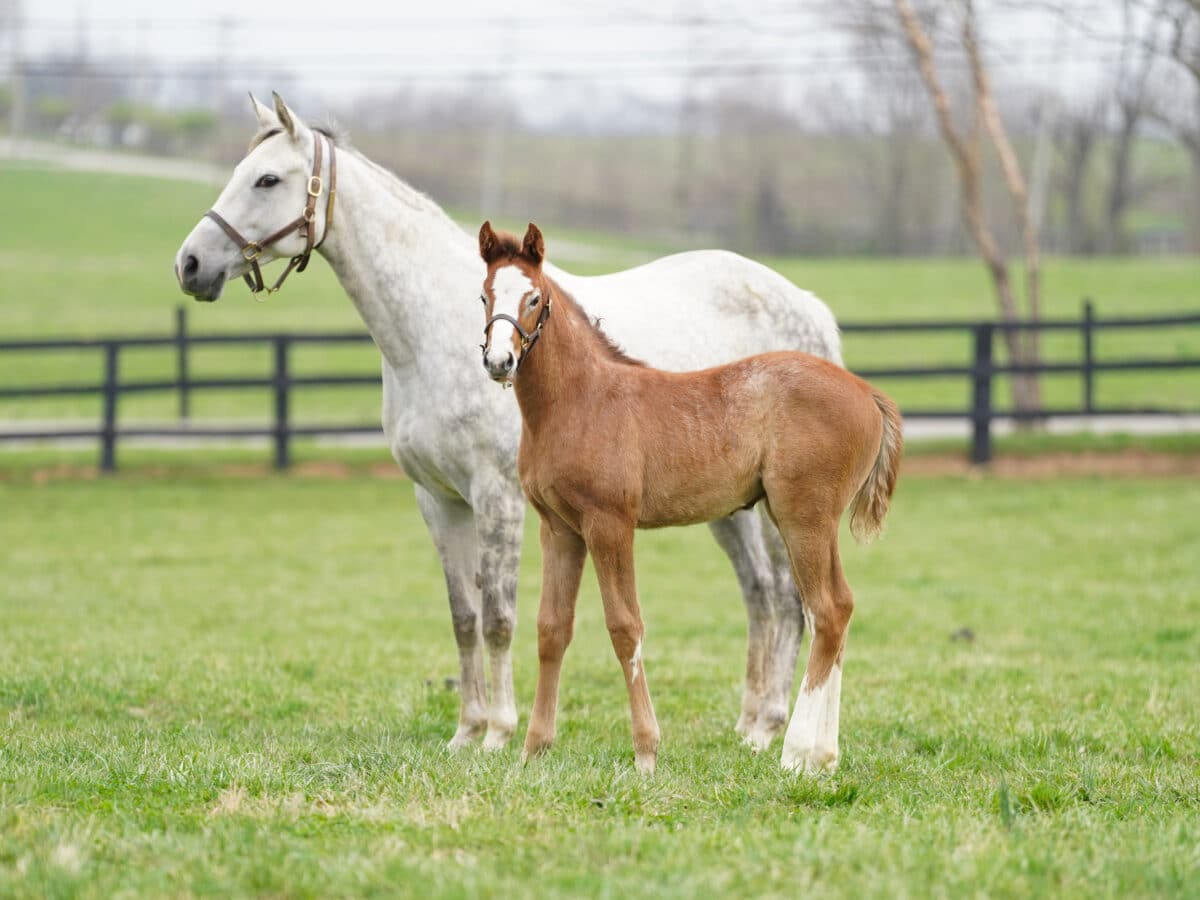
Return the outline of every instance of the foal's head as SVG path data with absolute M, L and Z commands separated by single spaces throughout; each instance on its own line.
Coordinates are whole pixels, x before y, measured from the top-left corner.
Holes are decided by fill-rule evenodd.
M 492 379 L 506 384 L 511 381 L 525 354 L 537 339 L 550 311 L 551 297 L 550 286 L 543 275 L 544 242 L 540 230 L 531 222 L 522 242 L 510 234 L 497 234 L 486 220 L 479 231 L 480 254 L 488 269 L 481 298 L 485 308 L 486 318 L 483 363 Z

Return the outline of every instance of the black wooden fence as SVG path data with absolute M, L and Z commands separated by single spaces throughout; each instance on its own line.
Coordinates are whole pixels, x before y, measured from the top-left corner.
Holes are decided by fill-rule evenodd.
M 379 386 L 380 375 L 329 373 L 314 375 L 291 374 L 290 353 L 296 345 L 370 343 L 368 334 L 353 332 L 196 335 L 189 332 L 185 309 L 177 309 L 175 333 L 166 335 L 0 341 L 0 353 L 35 353 L 92 349 L 103 355 L 103 380 L 45 385 L 0 386 L 0 401 L 52 397 L 99 395 L 103 398 L 101 421 L 93 428 L 37 428 L 0 431 L 0 441 L 31 441 L 93 438 L 99 441 L 101 471 L 116 469 L 118 440 L 132 437 L 213 438 L 269 437 L 273 442 L 275 467 L 286 468 L 291 460 L 291 439 L 298 436 L 380 434 L 379 421 L 360 424 L 292 424 L 290 412 L 293 389 L 307 387 Z M 1095 374 L 1102 372 L 1160 372 L 1200 368 L 1200 356 L 1188 356 L 1097 360 L 1094 335 L 1100 330 L 1127 330 L 1200 325 L 1200 314 L 1147 317 L 1096 318 L 1092 304 L 1085 300 L 1080 319 L 1045 319 L 1037 322 L 955 321 L 925 321 L 842 323 L 842 332 L 886 335 L 960 332 L 970 340 L 970 364 L 890 367 L 856 370 L 864 379 L 961 378 L 967 383 L 967 404 L 964 408 L 904 409 L 906 419 L 966 419 L 972 423 L 971 459 L 982 464 L 991 459 L 992 426 L 997 420 L 1089 415 L 1120 416 L 1174 416 L 1200 413 L 1200 409 L 1172 409 L 1157 407 L 1106 407 L 1095 404 Z M 153 392 L 176 392 L 180 419 L 189 418 L 192 395 L 198 391 L 268 389 L 273 396 L 273 416 L 270 424 L 239 426 L 186 424 L 178 426 L 118 425 L 118 406 L 122 395 Z M 993 381 L 998 377 L 1022 373 L 1080 375 L 1082 386 L 1080 405 L 1023 413 L 997 408 L 993 402 Z M 1079 360 L 1022 366 L 997 363 L 994 350 L 995 337 L 1005 329 L 1077 332 L 1081 350 Z M 190 373 L 190 350 L 196 346 L 268 345 L 274 349 L 272 373 L 263 377 L 197 378 Z M 175 349 L 175 378 L 127 381 L 120 376 L 121 352 L 128 348 L 168 347 Z

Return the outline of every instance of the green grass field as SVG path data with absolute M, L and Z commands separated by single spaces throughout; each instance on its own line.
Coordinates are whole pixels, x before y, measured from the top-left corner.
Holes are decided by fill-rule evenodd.
M 261 305 L 253 302 L 240 284 L 232 285 L 220 303 L 202 306 L 188 302 L 176 288 L 171 266 L 176 248 L 217 193 L 212 187 L 142 178 L 58 171 L 0 164 L 0 189 L 19 228 L 8 229 L 0 253 L 0 274 L 7 302 L 0 304 L 0 337 L 165 332 L 171 327 L 174 307 L 186 301 L 196 331 L 301 330 L 361 328 L 356 313 L 323 262 L 288 283 L 287 291 Z M 797 283 L 820 294 L 843 321 L 943 317 L 992 317 L 990 292 L 982 266 L 976 260 L 816 260 L 789 258 L 764 260 Z M 1056 258 L 1046 264 L 1045 305 L 1048 316 L 1077 316 L 1083 296 L 1092 296 L 1101 315 L 1169 313 L 1200 310 L 1200 259 L 1069 260 Z M 847 363 L 859 368 L 932 362 L 965 363 L 970 339 L 966 336 L 846 336 Z M 551 256 L 572 270 L 595 273 L 621 268 L 670 248 L 644 246 L 632 237 L 584 234 L 547 225 Z M 1200 398 L 1200 374 L 1108 374 L 1098 378 L 1098 403 L 1128 403 L 1196 407 Z M 101 361 L 97 352 L 0 356 L 0 384 L 13 385 L 100 378 Z M 299 391 L 294 416 L 300 421 L 376 421 L 380 392 L 370 389 Z M 1103 334 L 1098 338 L 1099 358 L 1200 353 L 1200 327 L 1163 332 Z M 965 381 L 881 381 L 904 407 L 962 407 L 969 393 Z M 326 371 L 378 373 L 375 349 L 369 348 L 299 349 L 293 366 L 299 374 Z M 270 408 L 266 391 L 197 394 L 193 408 L 195 417 L 266 419 Z M 195 375 L 266 374 L 270 363 L 267 350 L 215 349 L 197 350 L 192 363 Z M 98 397 L 0 403 L 0 419 L 98 416 Z M 172 377 L 174 361 L 167 351 L 139 351 L 122 359 L 125 377 Z M 121 419 L 168 418 L 175 414 L 175 398 L 152 394 L 123 400 Z M 1045 399 L 1055 405 L 1077 405 L 1081 392 L 1077 377 L 1047 377 Z M 1047 336 L 1046 358 L 1072 361 L 1080 356 L 1076 335 Z M 554 253 L 554 238 L 592 246 L 584 260 Z M 1006 386 L 997 384 L 997 402 L 1008 402 Z
M 656 776 L 634 775 L 626 705 L 591 574 L 586 575 L 576 639 L 565 666 L 559 742 L 547 758 L 523 767 L 515 749 L 495 754 L 444 751 L 456 714 L 456 660 L 439 570 L 406 484 L 353 477 L 344 480 L 124 477 L 105 481 L 0 482 L 0 896 L 699 896 L 1193 896 L 1200 879 L 1200 723 L 1195 706 L 1200 655 L 1199 486 L 1196 482 L 1064 480 L 1033 483 L 913 478 L 902 481 L 886 537 L 869 549 L 846 543 L 845 565 L 859 602 L 847 652 L 841 771 L 819 780 L 782 774 L 778 746 L 756 757 L 735 739 L 745 619 L 730 571 L 702 528 L 639 535 L 639 581 L 648 629 L 646 664 L 665 739 Z M 535 677 L 536 549 L 524 561 L 515 666 L 523 729 Z M 973 629 L 973 643 L 949 640 L 960 627 Z

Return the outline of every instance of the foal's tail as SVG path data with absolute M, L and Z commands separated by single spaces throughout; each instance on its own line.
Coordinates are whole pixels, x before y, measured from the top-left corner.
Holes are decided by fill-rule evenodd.
M 894 402 L 881 392 L 872 389 L 872 397 L 882 416 L 882 437 L 877 457 L 871 470 L 852 502 L 850 526 L 853 534 L 861 543 L 869 542 L 881 532 L 895 486 L 903 447 L 903 438 L 900 412 Z

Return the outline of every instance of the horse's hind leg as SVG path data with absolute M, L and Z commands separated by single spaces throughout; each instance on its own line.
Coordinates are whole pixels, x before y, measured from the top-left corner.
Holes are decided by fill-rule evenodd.
M 601 514 L 592 516 L 583 525 L 584 538 L 593 560 L 601 590 L 606 622 L 614 650 L 624 672 L 630 703 L 636 768 L 647 775 L 655 770 L 659 740 L 659 730 L 649 693 L 645 668 L 642 656 L 644 629 L 636 592 L 633 555 L 634 528 L 632 523 Z
M 417 484 L 415 490 L 419 508 L 439 554 L 445 577 L 454 632 L 460 659 L 460 711 L 458 728 L 450 743 L 451 748 L 462 747 L 483 734 L 486 725 L 487 701 L 480 627 L 480 591 L 477 583 L 478 553 L 475 520 L 471 508 L 463 501 L 435 495 Z
M 482 633 L 491 663 L 491 700 L 487 720 L 487 732 L 483 743 L 484 749 L 498 749 L 506 745 L 516 729 L 518 719 L 512 677 L 511 645 L 516 624 L 516 595 L 525 509 L 524 497 L 515 483 L 497 477 L 483 480 L 483 487 L 473 491 L 472 505 L 475 512 L 479 552 L 479 575 L 482 592 L 481 615 Z
M 767 510 L 767 503 L 762 503 L 757 511 L 761 514 L 763 542 L 770 559 L 773 591 L 774 643 L 767 649 L 766 692 L 759 714 L 757 727 L 749 740 L 758 748 L 765 749 L 786 726 L 798 654 L 803 635 L 804 625 L 803 605 L 786 546 Z
M 838 729 L 843 652 L 849 623 L 853 610 L 853 598 L 842 571 L 837 545 L 837 516 L 821 516 L 810 510 L 794 514 L 779 510 L 774 503 L 772 509 L 788 548 L 812 637 L 806 669 L 785 738 L 782 760 L 784 769 L 809 772 L 830 771 L 836 768 L 838 757 Z
M 748 637 L 745 684 L 740 715 L 734 729 L 757 749 L 763 749 L 770 741 L 770 736 L 761 744 L 762 727 L 759 722 L 763 705 L 770 696 L 772 663 L 771 655 L 775 634 L 775 613 L 773 601 L 774 577 L 771 570 L 771 562 L 764 544 L 763 526 L 757 514 L 750 511 L 739 511 L 727 517 L 709 523 L 710 530 L 732 563 L 743 595 L 748 617 Z M 781 720 L 776 731 L 786 722 L 786 698 Z M 788 586 L 792 582 L 788 573 Z

